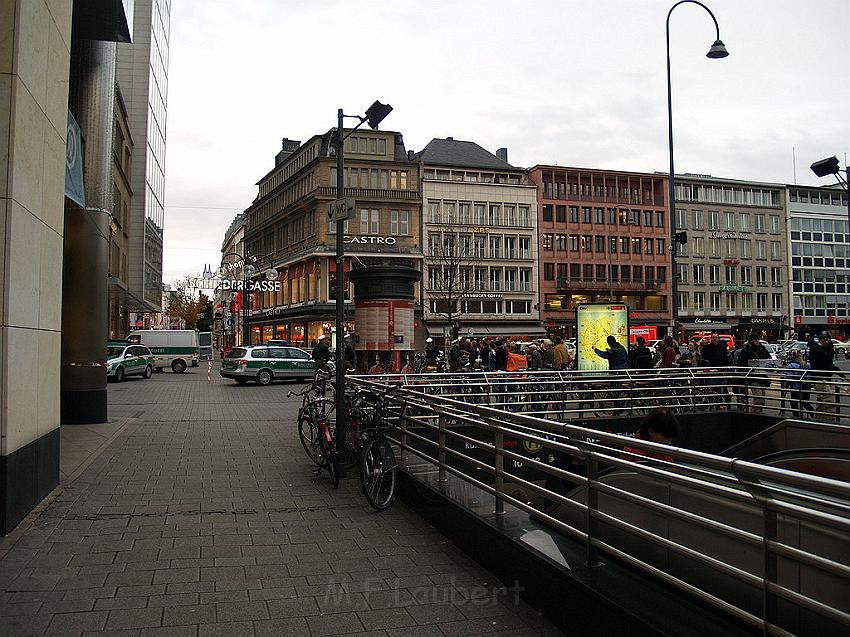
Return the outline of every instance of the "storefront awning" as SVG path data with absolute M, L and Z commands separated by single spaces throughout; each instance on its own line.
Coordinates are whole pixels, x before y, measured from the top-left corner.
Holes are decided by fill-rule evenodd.
M 511 322 L 507 321 L 496 323 L 466 323 L 460 320 L 460 335 L 470 337 L 469 330 L 472 330 L 471 338 L 476 338 L 487 336 L 500 336 L 505 337 L 512 336 L 547 337 L 546 329 L 538 322 Z M 437 323 L 429 322 L 426 326 L 426 330 L 433 336 L 443 336 L 443 331 L 452 329 L 448 323 Z
M 707 331 L 728 330 L 732 328 L 732 325 L 728 323 L 682 323 L 682 327 L 686 330 L 699 331 Z

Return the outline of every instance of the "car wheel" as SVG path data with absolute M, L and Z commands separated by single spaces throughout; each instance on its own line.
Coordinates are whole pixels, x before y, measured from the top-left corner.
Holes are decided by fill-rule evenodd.
M 124 367 L 120 366 L 116 369 L 115 376 L 115 382 L 119 383 L 123 381 L 125 374 L 125 372 Z
M 257 373 L 256 379 L 257 383 L 264 386 L 268 385 L 272 382 L 273 378 L 272 371 L 264 369 Z
M 171 366 L 173 372 L 175 373 L 182 374 L 186 369 L 186 363 L 181 360 L 174 360 Z
M 153 373 L 153 368 L 151 365 L 147 365 L 144 371 L 143 376 L 145 379 L 149 379 L 152 377 Z
M 248 382 L 247 379 L 243 378 L 238 378 L 234 380 L 236 380 L 237 384 L 241 385 L 245 385 Z

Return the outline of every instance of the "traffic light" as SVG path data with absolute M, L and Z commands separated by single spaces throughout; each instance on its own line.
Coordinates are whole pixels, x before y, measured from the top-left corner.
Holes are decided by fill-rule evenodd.
M 687 232 L 683 231 L 684 232 L 678 232 L 674 234 L 674 243 L 687 244 L 688 241 Z

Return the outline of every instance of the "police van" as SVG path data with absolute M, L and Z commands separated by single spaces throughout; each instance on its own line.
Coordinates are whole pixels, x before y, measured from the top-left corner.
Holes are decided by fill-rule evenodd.
M 130 333 L 127 339 L 130 343 L 143 345 L 149 348 L 155 357 L 154 367 L 158 372 L 169 366 L 176 373 L 182 373 L 190 366 L 197 368 L 200 354 L 199 333 L 194 330 L 137 330 Z
M 286 347 L 265 344 L 245 347 L 234 347 L 223 360 L 220 375 L 225 378 L 234 379 L 240 386 L 252 380 L 261 385 L 268 385 L 275 380 L 293 378 L 302 381 L 315 374 L 316 365 L 309 352 L 296 347 Z

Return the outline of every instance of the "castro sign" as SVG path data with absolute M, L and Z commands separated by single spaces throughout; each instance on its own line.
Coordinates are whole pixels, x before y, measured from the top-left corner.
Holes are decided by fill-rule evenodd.
M 349 244 L 369 244 L 392 245 L 396 244 L 396 237 L 373 236 L 345 235 L 343 239 L 344 243 Z

